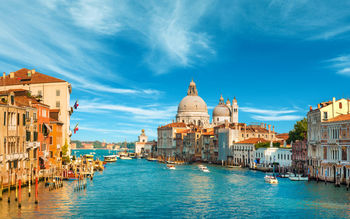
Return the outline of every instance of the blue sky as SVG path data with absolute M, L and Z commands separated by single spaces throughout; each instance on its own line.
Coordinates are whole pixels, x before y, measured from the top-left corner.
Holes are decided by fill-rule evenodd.
M 275 125 L 277 132 L 288 132 L 296 121 L 304 117 L 310 106 L 333 98 L 349 97 L 350 67 L 350 1 L 323 1 L 319 2 L 302 0 L 288 1 L 255 1 L 251 0 L 223 1 L 119 1 L 108 0 L 46 1 L 2 1 L 0 17 L 0 67 L 6 73 L 25 67 L 69 81 L 73 85 L 72 101 L 79 99 L 80 107 L 71 117 L 72 127 L 79 121 L 80 130 L 71 139 L 118 141 L 125 140 L 134 141 L 143 127 L 151 139 L 156 138 L 157 127 L 174 119 L 178 103 L 186 94 L 188 85 L 192 78 L 196 82 L 199 94 L 207 103 L 210 115 L 221 94 L 231 100 L 236 96 L 240 109 L 240 123 L 264 122 Z

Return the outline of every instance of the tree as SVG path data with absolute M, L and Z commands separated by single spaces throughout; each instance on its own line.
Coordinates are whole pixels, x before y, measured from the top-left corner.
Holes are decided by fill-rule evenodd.
M 66 138 L 65 143 L 62 148 L 62 161 L 67 164 L 68 162 L 69 164 L 70 160 L 68 153 L 68 145 L 67 140 Z
M 301 141 L 306 139 L 307 137 L 307 129 L 308 125 L 307 122 L 307 118 L 305 118 L 301 120 L 296 122 L 295 126 L 294 124 L 294 129 L 289 132 L 289 138 L 287 139 L 287 143 L 290 144 L 291 142 L 295 142 L 297 140 L 301 140 Z

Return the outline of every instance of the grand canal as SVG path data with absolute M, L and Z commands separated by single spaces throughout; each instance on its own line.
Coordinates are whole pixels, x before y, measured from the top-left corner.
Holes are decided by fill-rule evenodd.
M 28 198 L 25 187 L 23 197 L 22 208 L 18 209 L 14 199 L 14 192 L 12 192 L 12 202 L 7 204 L 7 193 L 4 193 L 4 199 L 0 204 L 0 218 L 13 217 L 44 217 L 97 217 L 101 218 L 118 217 L 188 217 L 192 218 L 203 217 L 223 218 L 234 217 L 316 217 L 343 218 L 350 217 L 350 193 L 344 187 L 336 188 L 331 184 L 308 182 L 292 182 L 287 179 L 280 179 L 279 185 L 271 185 L 264 182 L 264 173 L 241 169 L 230 169 L 209 165 L 210 173 L 201 172 L 196 165 L 178 166 L 176 170 L 167 170 L 164 164 L 134 159 L 136 160 L 119 160 L 115 163 L 109 164 L 104 172 L 96 173 L 93 181 L 89 183 L 86 190 L 78 192 L 73 192 L 73 182 L 66 182 L 63 188 L 51 191 L 41 185 L 39 196 L 39 205 L 35 206 L 33 197 Z M 99 151 L 95 153 L 108 153 Z

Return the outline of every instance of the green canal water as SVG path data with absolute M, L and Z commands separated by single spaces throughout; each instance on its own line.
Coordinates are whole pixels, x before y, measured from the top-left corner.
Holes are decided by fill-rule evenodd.
M 350 218 L 350 191 L 346 191 L 346 187 L 336 188 L 331 184 L 311 182 L 293 182 L 286 179 L 280 179 L 278 185 L 271 185 L 264 182 L 264 173 L 242 169 L 229 169 L 218 166 L 208 165 L 209 173 L 201 172 L 196 165 L 177 166 L 176 170 L 167 170 L 164 164 L 135 159 L 133 160 L 119 160 L 115 163 L 108 164 L 104 172 L 96 173 L 93 181 L 88 183 L 87 189 L 77 192 L 73 191 L 74 182 L 66 182 L 63 188 L 51 191 L 40 184 L 39 204 L 35 206 L 33 197 L 27 197 L 27 187 L 23 192 L 22 208 L 18 209 L 17 205 L 14 201 L 14 191 L 9 205 L 7 201 L 7 192 L 3 196 L 4 200 L 0 202 L 0 218 L 49 218 L 66 217 L 114 218 L 133 218 L 138 217 L 163 218 L 167 217 L 176 218 L 233 218 L 237 217 L 268 218 L 279 218 L 283 217 L 292 218 Z M 95 151 L 97 156 L 108 155 L 108 151 Z

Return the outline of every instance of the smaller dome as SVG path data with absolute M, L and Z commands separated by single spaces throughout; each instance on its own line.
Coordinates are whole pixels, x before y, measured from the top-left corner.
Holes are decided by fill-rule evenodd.
M 226 104 L 226 105 L 230 105 L 231 103 L 229 99 L 227 99 Z
M 213 113 L 213 117 L 230 117 L 230 109 L 225 105 L 218 105 L 214 108 Z

